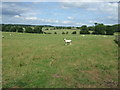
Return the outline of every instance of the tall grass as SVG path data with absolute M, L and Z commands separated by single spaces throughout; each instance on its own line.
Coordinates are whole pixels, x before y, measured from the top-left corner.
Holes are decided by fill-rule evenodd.
M 104 37 L 101 35 L 96 36 L 92 35 L 80 36 L 82 35 L 57 35 L 53 34 L 47 35 L 49 34 L 43 35 L 39 34 L 15 33 L 10 33 L 12 34 L 10 37 L 9 33 L 3 33 L 4 36 L 2 46 L 3 54 L 3 63 L 2 67 L 3 71 L 3 87 L 6 88 L 20 87 L 21 88 L 96 88 L 113 87 L 117 87 L 118 79 L 118 75 L 117 64 L 118 66 L 117 46 L 114 42 L 114 36 L 110 36 Z M 64 38 L 73 40 L 72 41 L 72 45 L 65 45 L 64 41 L 63 40 Z

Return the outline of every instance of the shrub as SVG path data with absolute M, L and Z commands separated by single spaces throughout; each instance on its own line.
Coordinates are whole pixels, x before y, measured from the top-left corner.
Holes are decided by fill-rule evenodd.
M 21 27 L 19 27 L 17 28 L 18 32 L 23 32 L 23 28 Z
M 42 34 L 43 33 L 42 28 L 43 27 L 37 27 L 37 25 L 34 29 L 33 33 L 41 33 Z
M 81 30 L 80 33 L 81 34 L 90 34 L 90 32 L 85 30 Z
M 103 24 L 97 24 L 95 25 L 95 29 L 93 33 L 93 34 L 104 35 L 105 35 L 105 25 Z
M 54 32 L 54 34 L 57 34 L 57 32 Z
M 90 31 L 89 33 L 88 29 L 86 25 L 83 25 L 81 28 L 80 34 L 90 34 Z
M 62 32 L 62 34 L 65 34 L 65 32 Z
M 106 35 L 113 35 L 115 31 L 114 30 L 112 26 L 106 26 Z
M 68 34 L 68 32 L 65 33 Z
M 46 34 L 48 33 L 44 32 L 42 33 Z
M 33 33 L 35 31 L 30 27 L 26 27 L 26 28 L 25 32 L 28 33 Z
M 72 34 L 76 34 L 76 31 L 73 31 Z

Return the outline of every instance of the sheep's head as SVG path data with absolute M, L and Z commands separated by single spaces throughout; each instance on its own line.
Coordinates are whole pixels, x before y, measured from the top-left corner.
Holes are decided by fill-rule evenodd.
M 64 41 L 66 40 L 65 38 Z

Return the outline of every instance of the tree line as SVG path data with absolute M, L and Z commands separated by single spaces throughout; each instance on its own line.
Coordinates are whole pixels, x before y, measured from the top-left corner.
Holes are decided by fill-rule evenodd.
M 80 30 L 80 34 L 89 34 L 104 35 L 112 35 L 116 32 L 120 32 L 120 24 L 110 25 L 105 25 L 101 23 L 93 23 L 96 25 L 92 26 L 83 25 L 80 27 L 75 27 L 71 26 L 73 27 L 68 26 L 70 27 L 58 26 L 53 26 L 47 25 L 49 26 L 45 25 L 26 25 L 12 24 L 2 24 L 2 31 L 5 32 L 14 32 L 29 33 L 37 33 L 41 34 L 45 33 L 43 29 L 44 27 L 46 31 L 47 30 L 54 30 L 67 29 L 74 30 L 72 29 L 79 30 Z M 72 34 L 76 34 L 75 30 Z M 58 33 L 53 33 L 56 34 Z M 92 34 L 91 32 L 92 30 Z M 50 28 L 52 29 L 49 29 Z
M 15 32 L 28 33 L 43 33 L 42 28 L 44 26 L 40 26 L 26 25 L 17 25 L 13 24 L 15 25 L 9 24 L 2 24 L 2 31 L 5 32 Z
M 81 29 L 80 34 L 91 34 L 104 35 L 112 35 L 116 32 L 120 32 L 120 28 L 119 30 L 120 24 L 112 25 L 105 25 L 101 23 L 95 23 L 95 26 L 91 26 L 87 27 L 86 25 L 81 26 Z M 92 33 L 89 32 L 92 31 Z

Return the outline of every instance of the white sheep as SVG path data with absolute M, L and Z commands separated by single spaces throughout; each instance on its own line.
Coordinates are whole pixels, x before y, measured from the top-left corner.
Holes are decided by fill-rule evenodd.
M 64 40 L 66 44 L 64 45 L 70 44 L 71 46 L 72 40 L 68 40 L 64 39 Z

